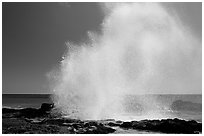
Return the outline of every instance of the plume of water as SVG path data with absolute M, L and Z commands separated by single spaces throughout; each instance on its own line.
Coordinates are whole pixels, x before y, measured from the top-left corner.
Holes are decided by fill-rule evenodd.
M 101 28 L 102 32 L 100 35 L 89 31 L 89 42 L 77 44 L 71 43 L 67 43 L 67 52 L 65 53 L 58 69 L 53 71 L 50 75 L 54 81 L 52 84 L 55 105 L 60 111 L 69 117 L 84 119 L 95 119 L 114 118 L 124 111 L 123 96 L 131 94 L 147 94 L 170 93 L 187 93 L 201 88 L 201 44 L 183 25 L 179 19 L 169 14 L 160 4 L 152 3 L 112 3 L 100 5 L 107 11 Z M 151 109 L 157 105 L 157 101 L 154 98 L 146 100 L 140 100 L 147 109 Z

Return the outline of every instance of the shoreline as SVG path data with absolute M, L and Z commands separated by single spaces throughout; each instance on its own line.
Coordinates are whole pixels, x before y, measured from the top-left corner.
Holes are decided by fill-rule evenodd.
M 134 120 L 130 121 L 123 121 L 111 119 L 101 120 L 83 120 L 67 118 L 64 118 L 61 116 L 53 113 L 54 108 L 54 104 L 47 103 L 43 103 L 40 108 L 36 109 L 37 108 L 28 108 L 18 109 L 6 108 L 2 108 L 2 134 L 20 134 L 24 133 L 29 134 L 33 133 L 40 134 L 97 134 L 120 133 L 118 134 L 130 133 L 134 134 L 147 133 L 160 133 L 183 134 L 193 134 L 202 133 L 202 124 L 194 120 L 186 120 L 175 118 L 170 119 L 166 119 L 148 120 L 148 119 L 137 121 Z

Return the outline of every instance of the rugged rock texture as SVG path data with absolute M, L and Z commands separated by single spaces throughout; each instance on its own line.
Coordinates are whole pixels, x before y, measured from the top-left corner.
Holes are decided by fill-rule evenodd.
M 74 119 L 57 118 L 53 117 L 50 113 L 51 109 L 55 106 L 53 104 L 43 103 L 39 109 L 30 108 L 20 109 L 11 109 L 3 108 L 2 111 L 2 124 L 3 130 L 2 132 L 6 134 L 7 133 L 15 134 L 16 133 L 41 133 L 39 134 L 45 133 L 43 134 L 50 133 L 68 133 L 72 134 L 76 133 L 83 134 L 105 134 L 112 133 L 116 130 L 110 127 L 107 127 L 101 123 L 100 123 L 96 121 L 82 121 Z
M 32 108 L 16 109 L 3 108 L 2 111 L 3 117 L 15 117 L 19 118 L 20 117 L 29 118 L 44 117 L 48 116 L 51 110 L 54 106 L 54 104 L 43 103 L 41 106 L 42 107 L 38 109 Z
M 144 130 L 148 130 L 157 132 L 170 133 L 176 133 L 193 134 L 202 132 L 202 124 L 192 120 L 193 121 L 188 121 L 182 120 L 175 118 L 176 119 L 171 119 L 153 120 L 144 120 L 138 121 L 124 122 L 120 125 L 119 126 L 123 128 L 131 129 Z
M 112 119 L 103 120 L 99 121 L 83 120 L 85 121 L 75 119 L 71 119 L 54 116 L 51 112 L 54 105 L 52 104 L 43 103 L 40 109 L 36 109 L 32 108 L 18 109 L 12 109 L 2 108 L 2 131 L 4 134 L 9 133 L 13 134 L 18 133 L 37 133 L 39 134 L 56 133 L 64 134 L 62 133 L 71 134 L 106 134 L 115 132 L 115 129 L 119 128 L 123 129 L 130 129 L 135 130 L 167 133 L 183 133 L 187 134 L 202 133 L 202 124 L 195 121 L 188 121 L 177 119 L 178 118 L 173 119 L 151 120 L 132 121 L 130 122 L 116 121 Z

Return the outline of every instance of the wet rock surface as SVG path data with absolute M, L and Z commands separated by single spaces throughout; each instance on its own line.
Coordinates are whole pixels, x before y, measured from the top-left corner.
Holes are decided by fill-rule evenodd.
M 51 113 L 52 109 L 54 106 L 53 104 L 43 103 L 39 109 L 30 108 L 20 109 L 12 109 L 2 108 L 2 130 L 3 134 L 11 133 L 12 134 L 21 133 L 30 134 L 34 133 L 39 134 L 46 134 L 50 133 L 55 134 L 64 134 L 62 133 L 69 134 L 103 134 L 114 133 L 116 130 L 118 128 L 126 130 L 133 130 L 146 131 L 162 133 L 176 133 L 193 134 L 202 132 L 202 124 L 195 121 L 194 120 L 190 121 L 181 120 L 176 118 L 174 119 L 150 120 L 132 121 L 128 122 L 118 121 L 111 119 L 97 121 L 89 120 L 84 120 L 84 121 L 76 119 L 71 119 L 53 116 Z
M 16 109 L 3 108 L 2 111 L 2 115 L 3 119 L 5 117 L 13 117 L 18 118 L 22 117 L 27 118 L 44 117 L 46 117 L 50 115 L 50 113 L 51 109 L 55 106 L 54 105 L 52 102 L 51 104 L 47 103 L 44 103 L 40 106 L 42 107 L 38 109 L 32 108 Z
M 77 133 L 82 134 L 105 134 L 112 133 L 116 130 L 114 129 L 106 126 L 99 122 L 95 121 L 83 121 L 75 119 L 59 118 L 52 116 L 51 111 L 51 110 L 54 106 L 53 104 L 43 103 L 39 109 L 32 108 L 18 109 L 13 109 L 3 108 L 2 111 L 2 128 L 4 134 L 9 133 L 13 134 L 20 133 L 38 133 L 42 134 L 51 133 L 64 133 L 73 134 Z
M 182 120 L 175 118 L 176 119 L 171 119 L 153 120 L 144 120 L 138 121 L 124 122 L 119 126 L 128 129 L 146 130 L 158 132 L 169 133 L 179 133 L 190 134 L 201 133 L 202 131 L 202 124 L 195 121 L 188 121 Z

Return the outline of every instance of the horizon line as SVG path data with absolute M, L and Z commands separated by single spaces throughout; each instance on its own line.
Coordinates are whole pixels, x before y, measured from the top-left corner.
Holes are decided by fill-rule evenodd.
M 202 95 L 202 93 L 149 93 L 145 94 L 125 94 L 128 95 L 179 95 L 177 94 L 182 95 Z M 12 95 L 18 94 L 16 95 L 20 94 L 24 94 L 37 95 L 41 94 L 44 95 L 42 94 L 49 95 L 47 94 L 51 95 L 53 93 L 2 93 L 2 95 L 9 94 L 14 94 Z

